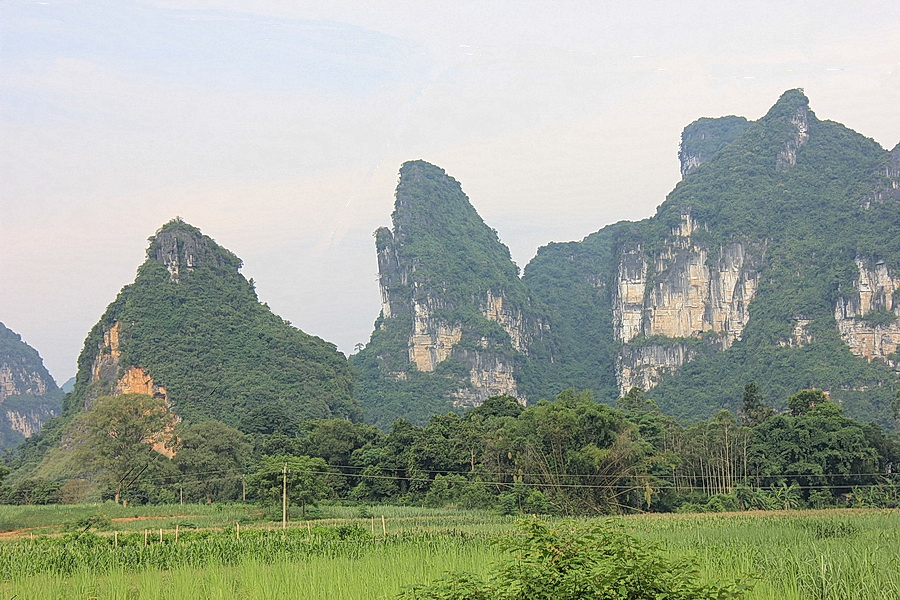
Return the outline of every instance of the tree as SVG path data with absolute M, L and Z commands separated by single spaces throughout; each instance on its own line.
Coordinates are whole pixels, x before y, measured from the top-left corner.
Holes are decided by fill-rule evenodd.
M 588 512 L 614 512 L 625 506 L 630 495 L 645 487 L 646 451 L 650 448 L 640 439 L 637 430 L 612 408 L 595 402 L 591 392 L 568 389 L 559 394 L 555 402 L 542 401 L 525 409 L 519 418 L 510 422 L 499 435 L 499 441 L 512 462 L 512 478 L 522 475 L 524 483 L 538 485 L 555 509 L 565 514 L 578 514 Z
M 95 470 L 106 483 L 115 489 L 115 502 L 119 504 L 124 486 L 134 481 L 158 458 L 176 421 L 176 417 L 168 408 L 164 399 L 142 394 L 125 394 L 116 396 L 105 396 L 97 399 L 91 411 L 81 414 L 73 426 L 77 437 L 77 454 L 87 468 Z
M 518 417 L 525 408 L 515 397 L 507 395 L 490 396 L 480 405 L 467 411 L 465 415 L 465 419 L 487 419 L 493 417 Z
M 283 491 L 283 477 L 286 477 L 288 501 L 300 504 L 305 518 L 307 505 L 314 505 L 329 493 L 329 489 L 324 480 L 328 467 L 323 458 L 304 456 L 263 456 L 257 468 L 257 471 L 247 478 L 248 489 L 252 496 L 266 503 L 280 503 Z M 286 476 L 283 470 L 286 466 Z
M 187 482 L 185 486 L 189 491 L 201 496 L 208 502 L 234 499 L 238 490 L 236 485 L 250 453 L 250 447 L 243 433 L 219 421 L 212 420 L 195 424 L 185 425 L 179 428 L 176 433 L 175 455 L 172 461 Z
M 764 405 L 757 385 L 754 381 L 745 385 L 740 413 L 741 421 L 742 425 L 753 427 L 761 423 L 774 414 L 774 411 Z
M 789 411 L 792 416 L 800 416 L 809 412 L 813 407 L 829 402 L 823 391 L 816 389 L 807 389 L 799 392 L 789 397 L 787 403 Z
M 617 401 L 616 408 L 627 414 L 637 413 L 655 408 L 654 404 L 646 399 L 642 388 L 633 385 L 628 392 Z

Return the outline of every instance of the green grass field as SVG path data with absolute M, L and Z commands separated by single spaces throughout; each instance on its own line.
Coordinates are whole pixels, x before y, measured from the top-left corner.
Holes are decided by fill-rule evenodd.
M 222 507 L 200 505 L 124 508 L 107 505 L 62 507 L 0 507 L 0 524 L 8 533 L 0 537 L 0 599 L 116 599 L 227 598 L 266 599 L 271 598 L 386 599 L 394 597 L 403 586 L 430 581 L 447 571 L 486 572 L 502 553 L 491 541 L 514 532 L 515 519 L 471 511 L 433 510 L 404 507 L 322 507 L 318 520 L 292 522 L 286 534 L 257 508 L 239 505 Z M 747 599 L 900 599 L 900 510 L 840 510 L 691 515 L 639 515 L 612 518 L 611 522 L 631 534 L 660 545 L 671 557 L 694 556 L 704 578 L 747 581 L 754 586 Z M 77 529 L 84 522 L 98 523 L 97 529 Z

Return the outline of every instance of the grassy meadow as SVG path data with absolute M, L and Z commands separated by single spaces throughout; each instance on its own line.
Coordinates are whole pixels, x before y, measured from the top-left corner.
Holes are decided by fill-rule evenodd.
M 182 505 L 127 508 L 107 505 L 9 507 L 0 508 L 0 598 L 97 600 L 115 599 L 228 598 L 261 599 L 277 598 L 386 599 L 394 597 L 405 585 L 430 581 L 450 570 L 483 574 L 503 555 L 493 542 L 515 532 L 515 519 L 476 511 L 423 509 L 408 507 L 322 507 L 315 520 L 291 522 L 287 531 L 259 509 L 243 505 Z M 786 511 L 684 515 L 674 514 L 635 515 L 608 519 L 616 527 L 658 545 L 671 557 L 694 556 L 702 576 L 714 580 L 741 580 L 753 585 L 747 599 L 892 599 L 900 597 L 900 510 L 841 509 L 822 511 Z

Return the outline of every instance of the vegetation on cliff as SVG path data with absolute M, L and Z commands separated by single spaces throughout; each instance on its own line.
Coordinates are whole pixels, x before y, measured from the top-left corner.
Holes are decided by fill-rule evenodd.
M 25 438 L 23 425 L 29 433 L 37 432 L 46 420 L 59 413 L 63 394 L 46 368 L 38 352 L 22 340 L 21 336 L 0 323 L 0 377 L 5 383 L 0 388 L 0 450 L 12 448 L 21 443 Z M 11 417 L 19 421 L 13 424 Z
M 66 432 L 72 418 L 92 407 L 96 398 L 134 390 L 121 390 L 120 379 L 133 368 L 152 379 L 153 389 L 137 390 L 166 398 L 172 410 L 183 420 L 195 423 L 214 419 L 238 428 L 255 412 L 278 414 L 287 424 L 328 417 L 359 419 L 359 408 L 352 394 L 352 371 L 346 359 L 332 344 L 298 330 L 258 301 L 253 285 L 240 274 L 241 260 L 195 228 L 178 219 L 165 224 L 150 240 L 146 261 L 139 267 L 135 282 L 124 287 L 86 338 L 73 392 L 66 396 L 62 419 L 51 423 L 46 432 L 21 446 L 17 464 L 25 471 L 38 465 L 50 449 L 72 434 Z
M 66 399 L 66 414 L 81 411 L 92 395 L 108 392 L 117 380 L 96 379 L 93 367 L 103 346 L 104 333 L 118 325 L 119 373 L 133 366 L 144 370 L 157 386 L 163 386 L 173 409 L 180 417 L 193 421 L 217 419 L 235 426 L 244 412 L 269 404 L 282 403 L 293 420 L 332 417 L 356 418 L 360 415 L 352 396 L 352 375 L 345 359 L 332 344 L 297 330 L 258 301 L 252 283 L 240 275 L 241 260 L 196 229 L 177 218 L 163 226 L 150 241 L 147 260 L 138 270 L 136 281 L 123 289 L 88 336 L 81 354 L 74 392 Z
M 164 405 L 146 395 L 97 399 L 98 412 L 81 415 L 82 436 L 96 441 L 70 454 L 81 455 L 89 469 L 54 477 L 37 475 L 0 488 L 0 501 L 28 504 L 121 497 L 131 503 L 161 503 L 177 501 L 226 501 L 246 498 L 281 511 L 280 498 L 286 464 L 292 501 L 312 505 L 323 499 L 369 503 L 378 502 L 491 509 L 506 514 L 610 514 L 643 511 L 664 512 L 723 511 L 841 506 L 900 507 L 900 489 L 893 467 L 900 458 L 900 442 L 875 424 L 864 425 L 848 417 L 819 390 L 804 390 L 783 401 L 791 412 L 776 413 L 761 406 L 754 386 L 748 384 L 739 414 L 722 411 L 712 419 L 684 426 L 662 412 L 638 390 L 631 390 L 615 409 L 595 401 L 590 391 L 565 390 L 554 399 L 523 407 L 512 397 L 496 396 L 465 412 L 434 415 L 421 427 L 399 418 L 387 433 L 365 424 L 338 419 L 312 420 L 293 435 L 277 433 L 247 435 L 218 422 L 181 424 L 172 431 L 165 423 Z M 158 441 L 160 427 L 173 433 L 166 444 L 178 452 L 172 460 L 150 450 L 150 441 Z M 123 441 L 104 434 L 110 430 L 123 431 Z
M 450 409 L 453 393 L 473 391 L 469 376 L 479 355 L 510 364 L 522 360 L 506 328 L 485 314 L 489 297 L 502 299 L 503 309 L 527 322 L 533 317 L 530 299 L 506 246 L 501 243 L 496 232 L 484 223 L 457 182 L 438 167 L 422 161 L 410 161 L 401 167 L 393 215 L 393 230 L 382 228 L 375 232 L 381 285 L 389 314 L 381 314 L 368 346 L 351 359 L 359 374 L 356 390 L 369 420 L 386 427 L 400 416 L 421 424 L 432 414 Z M 440 327 L 459 332 L 459 338 L 447 348 L 447 355 L 423 372 L 409 354 L 417 318 L 423 337 L 434 336 Z
M 650 261 L 647 289 L 667 273 L 654 273 L 655 258 L 672 246 L 672 232 L 688 214 L 700 227 L 690 235 L 692 244 L 709 250 L 708 261 L 723 247 L 739 242 L 761 267 L 757 291 L 749 307 L 750 318 L 741 338 L 723 353 L 714 343 L 692 347 L 697 357 L 649 392 L 662 409 L 682 418 L 707 418 L 722 408 L 737 408 L 745 382 L 755 379 L 768 399 L 784 398 L 802 388 L 814 386 L 829 390 L 851 415 L 891 424 L 888 408 L 898 376 L 882 363 L 854 356 L 839 335 L 835 321 L 835 306 L 841 294 L 852 293 L 857 271 L 856 256 L 872 262 L 883 261 L 892 272 L 900 271 L 900 245 L 894 224 L 900 222 L 900 205 L 893 201 L 877 201 L 879 191 L 889 187 L 884 175 L 891 156 L 875 142 L 836 123 L 817 119 L 800 89 L 786 92 L 763 118 L 735 129 L 740 135 L 708 156 L 678 184 L 652 218 L 636 223 L 622 223 L 606 228 L 578 243 L 553 244 L 541 249 L 525 271 L 525 280 L 534 295 L 550 307 L 556 332 L 567 332 L 559 344 L 564 350 L 568 384 L 596 390 L 605 401 L 612 402 L 619 392 L 613 388 L 619 342 L 610 326 L 610 296 L 616 283 L 618 262 L 624 247 L 640 246 Z M 803 321 L 808 340 L 791 344 L 797 322 Z M 568 331 L 582 333 L 583 346 L 570 343 Z

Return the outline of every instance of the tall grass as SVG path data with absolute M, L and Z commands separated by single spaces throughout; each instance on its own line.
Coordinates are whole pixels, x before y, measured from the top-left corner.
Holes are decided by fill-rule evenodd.
M 120 534 L 118 548 L 109 535 L 82 534 L 76 542 L 64 543 L 65 538 L 27 538 L 0 543 L 0 598 L 121 599 L 134 600 L 170 598 L 318 598 L 364 600 L 391 598 L 405 585 L 427 582 L 450 570 L 484 574 L 501 553 L 491 541 L 511 531 L 511 521 L 483 513 L 460 511 L 428 511 L 400 508 L 386 516 L 388 535 L 383 539 L 380 514 L 374 520 L 360 516 L 359 509 L 334 509 L 330 519 L 299 525 L 284 534 L 278 529 L 241 530 L 240 540 L 233 524 L 221 532 L 201 531 L 182 533 L 177 546 L 170 531 L 159 544 L 156 529 L 145 547 L 142 533 Z M 900 598 L 900 511 L 835 510 L 715 515 L 642 515 L 610 519 L 628 532 L 661 545 L 672 557 L 695 556 L 700 572 L 714 579 L 746 580 L 755 584 L 747 600 L 851 600 Z
M 392 598 L 406 585 L 425 582 L 439 576 L 448 569 L 483 573 L 499 556 L 499 550 L 489 544 L 443 535 L 428 539 L 415 535 L 400 535 L 386 543 L 376 543 L 362 549 L 337 549 L 329 554 L 251 557 L 244 555 L 232 564 L 225 565 L 212 560 L 194 565 L 183 565 L 165 570 L 153 569 L 132 572 L 119 568 L 99 576 L 95 570 L 78 569 L 65 576 L 48 574 L 18 577 L 0 584 L 0 596 L 35 599 L 84 600 L 88 598 L 135 600 L 170 600 L 174 598 L 270 599 L 299 598 L 324 598 L 342 600 Z M 208 552 L 214 556 L 224 548 L 207 548 Z
M 174 528 L 176 523 L 189 522 L 198 527 L 222 527 L 230 522 L 255 520 L 261 517 L 261 511 L 253 505 L 231 504 L 224 505 L 216 504 L 155 505 L 127 507 L 110 502 L 96 504 L 72 505 L 42 505 L 18 506 L 0 505 L 0 532 L 19 530 L 33 530 L 48 533 L 60 532 L 68 525 L 89 517 L 101 516 L 115 521 L 115 529 L 120 531 L 141 530 L 148 526 L 143 520 L 153 520 L 155 527 Z

